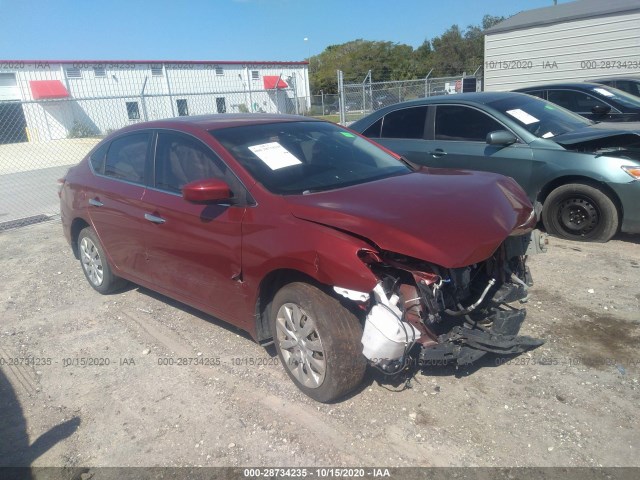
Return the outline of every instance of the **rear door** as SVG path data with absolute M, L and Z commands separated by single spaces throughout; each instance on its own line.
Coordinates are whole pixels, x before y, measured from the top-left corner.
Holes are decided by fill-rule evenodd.
M 220 158 L 202 141 L 190 135 L 168 130 L 158 130 L 155 152 L 155 168 L 151 185 L 144 197 L 144 224 L 148 258 L 149 279 L 157 290 L 228 320 L 237 312 L 243 311 L 239 306 L 245 302 L 241 286 L 241 229 L 243 216 L 246 208 L 241 184 Z M 209 178 L 224 179 L 240 200 L 235 205 L 195 204 L 182 199 L 181 189 L 186 183 Z
M 414 163 L 423 163 L 426 146 L 426 142 L 425 138 L 426 132 L 426 120 L 429 107 L 425 106 L 417 106 L 415 107 L 402 108 L 393 111 L 387 114 L 373 125 L 363 132 L 364 135 L 377 141 L 393 151 L 403 156 Z
M 124 135 L 115 139 L 95 152 L 90 159 L 91 167 L 95 176 L 91 186 L 87 187 L 86 198 L 88 214 L 110 261 L 111 265 L 115 267 L 118 273 L 123 273 L 129 278 L 136 279 L 143 275 L 145 264 L 143 231 L 144 213 L 142 201 L 145 191 L 145 179 L 150 166 L 149 152 L 151 132 L 139 132 Z

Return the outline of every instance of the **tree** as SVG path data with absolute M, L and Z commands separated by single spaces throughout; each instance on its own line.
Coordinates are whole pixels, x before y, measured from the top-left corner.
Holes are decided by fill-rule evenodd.
M 372 70 L 376 81 L 415 78 L 416 72 L 412 46 L 380 41 L 367 41 L 359 39 L 344 44 L 328 46 L 320 55 L 311 57 L 309 66 L 311 89 L 316 92 L 321 89 L 326 93 L 337 93 L 337 87 L 336 70 L 343 70 L 345 82 L 354 82 L 363 81 L 368 71 Z
M 331 45 L 318 55 L 311 57 L 309 67 L 311 89 L 315 92 L 322 90 L 326 93 L 337 93 L 337 84 L 336 71 L 342 69 L 346 83 L 363 81 L 368 71 L 372 71 L 373 81 L 397 80 L 423 78 L 432 70 L 432 76 L 458 75 L 464 72 L 471 74 L 483 63 L 484 53 L 484 31 L 502 21 L 504 17 L 484 15 L 481 25 L 469 25 L 464 31 L 457 25 L 453 25 L 441 35 L 425 41 L 415 50 L 408 45 L 382 41 L 367 41 L 360 39 L 337 45 Z

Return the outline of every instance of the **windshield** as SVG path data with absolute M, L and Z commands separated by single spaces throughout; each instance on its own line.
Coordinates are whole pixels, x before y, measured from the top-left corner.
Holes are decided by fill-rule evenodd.
M 342 128 L 332 123 L 303 121 L 299 122 L 282 122 L 267 124 L 234 127 L 210 131 L 211 135 L 219 141 L 251 175 L 271 192 L 279 194 L 302 194 L 354 185 L 410 172 L 410 168 L 380 148 Z
M 640 109 L 640 98 L 618 89 L 605 86 L 600 85 L 592 88 L 593 92 L 599 94 L 600 98 L 613 100 L 626 107 L 637 109 Z
M 499 111 L 538 137 L 549 138 L 573 131 L 594 124 L 591 121 L 559 106 L 533 96 L 516 95 L 489 102 L 486 104 Z

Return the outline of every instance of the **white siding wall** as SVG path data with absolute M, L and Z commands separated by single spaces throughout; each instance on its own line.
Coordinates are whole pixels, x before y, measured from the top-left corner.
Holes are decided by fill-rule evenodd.
M 217 113 L 216 99 L 224 97 L 227 113 L 237 113 L 242 111 L 275 113 L 295 110 L 295 99 L 305 99 L 299 105 L 304 107 L 310 96 L 306 65 L 248 64 L 218 64 L 165 63 L 162 75 L 152 75 L 151 63 L 119 64 L 110 63 L 98 64 L 105 69 L 105 77 L 96 77 L 93 63 L 59 64 L 52 63 L 24 64 L 17 62 L 20 68 L 14 68 L 9 72 L 3 69 L 2 97 L 32 102 L 33 98 L 29 82 L 33 80 L 60 80 L 70 94 L 68 99 L 40 101 L 23 105 L 30 141 L 44 141 L 66 138 L 76 123 L 80 123 L 101 134 L 140 121 L 178 116 L 177 99 L 186 99 L 189 115 Z M 264 91 L 264 75 L 278 75 L 296 89 L 285 91 Z M 128 119 L 126 102 L 138 102 L 140 119 Z M 82 78 L 67 78 L 66 71 L 70 68 L 79 68 Z M 7 73 L 15 74 L 16 85 L 9 86 Z M 254 69 L 260 73 L 258 79 L 252 79 L 251 73 Z M 222 68 L 222 75 L 216 74 L 216 68 Z
M 607 76 L 640 75 L 640 11 L 621 15 L 598 17 L 562 23 L 485 35 L 484 91 L 505 91 L 545 83 L 569 81 L 582 81 Z

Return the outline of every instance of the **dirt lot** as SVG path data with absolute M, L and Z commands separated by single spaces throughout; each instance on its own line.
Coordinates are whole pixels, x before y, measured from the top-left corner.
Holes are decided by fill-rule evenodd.
M 533 258 L 530 264 L 536 281 L 523 333 L 547 339 L 545 346 L 513 359 L 487 358 L 471 369 L 434 368 L 416 376 L 406 390 L 371 372 L 362 389 L 338 404 L 320 405 L 301 394 L 287 378 L 273 351 L 258 347 L 244 333 L 148 290 L 134 287 L 113 296 L 101 296 L 90 288 L 63 238 L 59 221 L 0 233 L 0 439 L 0 464 L 47 466 L 320 466 L 640 466 L 640 352 L 640 237 L 623 237 L 605 244 L 580 244 L 552 239 L 549 254 Z M 210 359 L 211 365 L 176 365 L 178 358 Z M 102 359 L 103 365 L 81 366 L 81 358 Z M 35 358 L 27 364 L 9 365 L 26 357 Z

